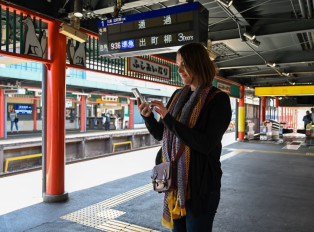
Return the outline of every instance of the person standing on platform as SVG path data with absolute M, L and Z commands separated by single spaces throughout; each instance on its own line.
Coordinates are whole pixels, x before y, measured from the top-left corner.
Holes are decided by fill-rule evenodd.
M 105 131 L 109 131 L 110 129 L 110 116 L 107 109 L 105 109 L 105 111 L 102 116 L 103 118 L 103 124 L 105 128 Z
M 15 124 L 16 131 L 18 134 L 18 118 L 14 108 L 12 108 L 9 115 L 11 122 L 11 133 L 13 133 L 13 125 Z
M 212 225 L 220 199 L 221 178 L 222 174 L 220 159 L 222 146 L 221 141 L 224 134 L 227 129 L 231 119 L 231 109 L 229 96 L 212 85 L 216 70 L 216 66 L 210 59 L 208 51 L 201 43 L 190 43 L 181 47 L 177 53 L 176 62 L 178 66 L 178 72 L 182 79 L 184 87 L 175 91 L 165 107 L 161 101 L 151 101 L 151 109 L 148 104 L 137 99 L 138 109 L 142 116 L 149 131 L 155 139 L 162 140 L 162 148 L 156 158 L 156 164 L 166 161 L 173 161 L 178 150 L 183 151 L 178 161 L 174 172 L 176 188 L 166 192 L 164 197 L 162 223 L 166 227 L 171 228 L 173 232 L 212 232 Z M 154 118 L 153 109 L 161 116 L 159 122 Z
M 306 125 L 312 121 L 311 119 L 311 115 L 309 111 L 306 111 L 306 115 L 303 117 L 304 125 L 304 129 L 306 129 Z

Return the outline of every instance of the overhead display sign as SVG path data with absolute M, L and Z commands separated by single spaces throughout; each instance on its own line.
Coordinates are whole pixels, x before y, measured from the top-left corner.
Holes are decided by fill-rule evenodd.
M 99 31 L 99 55 L 104 56 L 121 57 L 174 52 L 182 45 L 191 42 L 203 42 L 206 46 L 208 37 L 208 10 L 198 2 L 194 2 L 181 5 L 127 16 L 99 21 L 98 25 Z

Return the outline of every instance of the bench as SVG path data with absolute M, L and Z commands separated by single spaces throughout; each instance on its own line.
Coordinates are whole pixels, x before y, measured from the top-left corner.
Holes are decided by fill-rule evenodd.
M 127 141 L 123 142 L 113 143 L 113 152 L 115 152 L 115 148 L 117 144 L 118 145 L 130 144 L 130 148 L 132 151 L 132 142 L 130 141 Z
M 5 161 L 5 168 L 4 172 L 6 173 L 8 169 L 9 162 L 11 161 L 20 160 L 33 158 L 40 157 L 42 156 L 41 152 L 40 154 L 35 154 L 22 156 L 18 157 L 6 158 Z

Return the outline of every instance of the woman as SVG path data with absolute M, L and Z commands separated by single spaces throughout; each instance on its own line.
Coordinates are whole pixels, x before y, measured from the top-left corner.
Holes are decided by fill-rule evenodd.
M 15 124 L 17 134 L 18 132 L 18 120 L 17 115 L 14 109 L 15 108 L 12 108 L 10 113 L 9 115 L 11 122 L 11 133 L 13 133 L 13 125 Z
M 152 101 L 152 106 L 150 109 L 147 103 L 141 103 L 138 98 L 138 108 L 150 133 L 158 140 L 163 140 L 162 151 L 162 161 L 172 161 L 180 146 L 184 144 L 185 148 L 177 164 L 177 187 L 175 190 L 165 193 L 162 223 L 165 226 L 173 229 L 172 231 L 206 232 L 211 231 L 214 218 L 220 199 L 221 176 L 222 174 L 220 161 L 221 147 L 221 139 L 230 122 L 231 116 L 230 100 L 228 95 L 212 86 L 213 79 L 216 73 L 216 69 L 214 64 L 210 59 L 207 49 L 201 43 L 191 43 L 183 46 L 178 50 L 177 55 L 176 62 L 178 66 L 178 72 L 181 77 L 184 84 L 183 88 L 175 91 L 166 107 L 159 101 Z M 161 119 L 158 123 L 151 112 L 154 110 L 159 114 Z

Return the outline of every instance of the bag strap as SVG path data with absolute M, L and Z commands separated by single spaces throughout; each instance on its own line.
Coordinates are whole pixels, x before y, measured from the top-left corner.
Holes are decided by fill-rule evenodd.
M 176 162 L 178 161 L 182 154 L 185 147 L 185 145 L 186 144 L 182 143 L 177 153 L 173 162 L 177 163 Z
M 214 97 L 214 96 L 220 92 L 222 91 L 218 89 L 217 87 L 214 91 L 210 90 L 209 95 L 206 100 L 205 105 L 204 103 L 203 109 L 205 108 Z M 185 145 L 186 144 L 182 143 L 177 153 L 173 162 L 177 162 L 181 156 L 185 147 Z
M 209 96 L 207 98 L 205 104 L 203 108 L 204 109 L 214 97 L 214 96 L 220 92 L 221 92 L 221 90 L 217 88 L 213 87 L 213 89 L 209 92 L 211 92 Z

